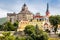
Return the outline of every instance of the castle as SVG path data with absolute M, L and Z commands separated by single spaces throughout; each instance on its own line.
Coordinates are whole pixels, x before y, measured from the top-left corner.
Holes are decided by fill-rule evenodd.
M 50 27 L 49 18 L 50 17 L 49 6 L 47 2 L 47 6 L 46 15 L 45 16 L 41 16 L 40 13 L 36 13 L 35 15 L 31 12 L 29 11 L 27 5 L 25 3 L 22 7 L 22 9 L 18 14 L 14 13 L 7 13 L 7 17 L 8 21 L 12 22 L 13 23 L 17 21 L 19 22 L 18 28 L 17 31 L 23 31 L 26 25 L 34 25 L 34 27 L 37 23 L 39 27 L 40 25 L 40 28 L 44 29 L 46 29 Z M 43 27 L 44 28 L 42 28 L 42 27 Z
M 30 20 L 33 19 L 33 14 L 29 11 L 27 6 L 25 5 L 27 4 L 24 4 L 21 11 L 17 14 L 15 13 L 7 13 L 8 22 L 9 21 L 13 23 L 16 21 L 26 20 Z

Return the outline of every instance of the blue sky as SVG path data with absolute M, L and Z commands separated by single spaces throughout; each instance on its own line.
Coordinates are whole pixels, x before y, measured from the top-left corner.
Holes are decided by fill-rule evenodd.
M 49 4 L 49 10 L 51 15 L 60 15 L 60 0 L 0 0 L 0 18 L 5 17 L 7 17 L 7 13 L 14 12 L 18 13 L 19 12 L 20 12 L 23 4 L 26 3 L 27 6 L 30 11 L 35 14 L 38 12 L 42 15 L 45 15 L 46 10 L 46 6 L 48 2 Z

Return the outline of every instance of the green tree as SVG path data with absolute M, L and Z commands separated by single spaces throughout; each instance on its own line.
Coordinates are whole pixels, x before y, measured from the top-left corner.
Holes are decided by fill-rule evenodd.
M 17 21 L 13 24 L 16 28 L 18 25 L 18 21 Z
M 27 40 L 34 40 L 31 36 L 27 36 L 26 39 Z
M 12 23 L 11 25 L 11 22 L 7 22 L 4 27 L 4 31 L 14 31 L 15 29 L 15 28 Z
M 20 40 L 20 37 L 16 37 L 15 40 Z
M 18 23 L 20 22 L 17 21 L 13 24 L 15 28 L 16 31 L 18 27 Z
M 49 20 L 51 24 L 52 26 L 53 24 L 54 32 L 58 31 L 57 30 L 58 26 L 59 23 L 60 25 L 60 16 L 58 15 L 56 16 L 50 16 Z
M 0 36 L 0 40 L 26 40 L 26 37 L 22 37 L 18 36 L 17 37 L 10 34 L 12 33 L 9 32 L 3 32 L 2 35 L 4 36 Z
M 10 32 L 3 32 L 2 35 L 4 35 L 0 37 L 0 40 L 15 40 L 15 37 L 12 35 L 10 35 Z
M 24 32 L 27 34 L 28 34 L 27 39 L 28 40 L 48 40 L 48 36 L 47 33 L 44 32 L 38 28 L 38 25 L 35 26 L 35 27 L 32 25 L 27 25 Z
M 27 25 L 25 28 L 24 32 L 26 33 L 24 34 L 32 35 L 30 34 L 34 33 L 35 29 L 33 25 Z
M 40 34 L 41 31 L 40 30 L 37 24 L 36 24 L 35 28 L 35 32 L 36 34 Z
M 0 31 L 2 31 L 4 26 L 2 25 L 0 25 Z
M 22 37 L 18 36 L 14 39 L 17 40 L 26 40 L 26 37 Z

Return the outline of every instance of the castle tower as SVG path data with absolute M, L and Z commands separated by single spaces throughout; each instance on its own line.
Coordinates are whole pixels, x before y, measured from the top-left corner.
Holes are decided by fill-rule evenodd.
M 46 15 L 48 17 L 50 17 L 49 8 L 49 4 L 47 2 L 47 6 Z
M 22 11 L 27 11 L 28 9 L 27 5 L 24 3 L 24 5 L 22 7 Z
M 21 10 L 18 14 L 18 19 L 19 21 L 23 20 L 26 21 L 24 20 L 29 20 L 33 19 L 33 15 L 32 12 L 29 11 L 27 5 L 24 3 Z

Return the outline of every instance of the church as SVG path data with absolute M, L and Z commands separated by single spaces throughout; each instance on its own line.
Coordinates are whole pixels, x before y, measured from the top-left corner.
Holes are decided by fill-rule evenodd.
M 45 16 L 41 16 L 40 13 L 36 13 L 35 15 L 31 12 L 29 11 L 27 5 L 25 4 L 24 3 L 21 10 L 17 15 L 14 11 L 14 13 L 7 13 L 7 20 L 10 22 L 12 22 L 12 24 L 17 21 L 19 22 L 18 28 L 17 31 L 23 31 L 25 27 L 25 26 L 30 25 L 34 25 L 35 27 L 36 23 L 38 25 L 40 29 L 49 29 L 50 28 L 49 17 L 50 17 L 49 6 L 47 2 L 47 7 L 46 11 L 45 15 L 46 14 Z

